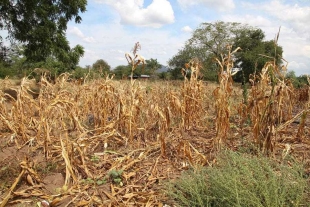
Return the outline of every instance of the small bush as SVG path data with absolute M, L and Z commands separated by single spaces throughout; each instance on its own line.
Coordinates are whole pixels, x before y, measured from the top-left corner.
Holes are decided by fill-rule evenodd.
M 305 194 L 307 186 L 307 180 L 304 176 L 302 165 L 290 160 L 291 166 L 281 164 L 264 157 L 255 157 L 234 152 L 225 152 L 218 157 L 218 165 L 196 171 L 190 171 L 182 175 L 181 178 L 169 184 L 166 189 L 167 195 L 176 201 L 180 206 L 209 206 L 232 207 L 236 206 L 259 207 L 268 207 L 299 206 L 305 205 Z
M 202 207 L 206 207 L 210 206 L 212 200 L 210 188 L 208 184 L 207 176 L 207 172 L 206 168 L 202 168 L 195 171 L 191 170 L 183 173 L 180 179 L 174 181 L 169 183 L 166 187 L 166 194 L 175 201 L 181 206 Z

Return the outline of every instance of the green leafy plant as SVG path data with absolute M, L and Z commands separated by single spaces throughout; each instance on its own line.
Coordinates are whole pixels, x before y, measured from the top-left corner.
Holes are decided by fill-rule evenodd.
M 85 178 L 87 179 L 82 179 L 81 182 L 83 184 L 93 184 L 96 182 L 91 178 Z
M 94 179 L 90 178 L 82 179 L 81 182 L 83 184 L 91 184 L 102 185 L 106 183 L 107 181 L 105 177 L 104 177 L 100 179 Z
M 106 181 L 107 183 L 106 178 L 104 178 L 96 180 L 96 184 L 98 185 L 102 185 L 106 183 Z
M 95 163 L 99 162 L 99 157 L 95 155 L 94 154 L 91 158 L 92 163 L 93 162 L 97 162 Z
M 227 206 L 231 207 L 236 206 L 262 207 L 301 206 L 306 205 L 306 191 L 308 187 L 307 180 L 304 176 L 303 167 L 291 158 L 290 162 L 290 166 L 283 163 L 280 164 L 277 162 L 261 156 L 254 157 L 249 155 L 229 151 L 223 153 L 218 157 L 218 161 L 215 166 L 207 168 L 202 168 L 198 170 L 191 170 L 183 174 L 181 178 L 168 184 L 166 190 L 167 195 L 171 198 L 178 204 L 182 206 L 219 206 L 223 207 Z
M 123 170 L 118 170 L 112 169 L 108 174 L 108 175 L 112 181 L 114 183 L 120 185 L 122 185 L 122 176 Z

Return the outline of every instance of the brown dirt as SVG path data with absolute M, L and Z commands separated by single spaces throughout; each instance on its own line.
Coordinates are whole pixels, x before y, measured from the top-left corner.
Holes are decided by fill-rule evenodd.
M 21 171 L 20 167 L 20 163 L 25 160 L 27 160 L 33 163 L 33 167 L 36 171 L 40 172 L 40 177 L 42 177 L 42 187 L 47 194 L 58 194 L 60 190 L 64 184 L 64 177 L 61 173 L 57 172 L 56 166 L 53 168 L 51 163 L 45 159 L 43 154 L 42 154 L 41 150 L 38 150 L 34 147 L 25 146 L 19 149 L 17 146 L 10 142 L 11 136 L 1 136 L 0 141 L 1 139 L 0 162 L 0 183 L 2 183 L 0 187 L 0 197 L 4 196 L 7 190 Z M 37 199 L 31 199 L 20 202 L 23 204 L 12 202 L 6 206 L 33 206 L 33 202 L 37 201 Z M 17 187 L 15 191 L 18 192 L 27 189 L 30 185 L 25 176 Z

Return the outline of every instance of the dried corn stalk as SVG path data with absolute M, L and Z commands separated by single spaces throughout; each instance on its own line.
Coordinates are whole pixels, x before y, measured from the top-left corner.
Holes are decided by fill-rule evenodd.
M 238 48 L 231 52 L 232 46 L 227 46 L 228 51 L 227 55 L 223 56 L 221 60 L 217 59 L 216 60 L 219 66 L 218 78 L 219 80 L 219 87 L 216 88 L 213 93 L 215 98 L 215 102 L 216 118 L 215 122 L 216 128 L 216 136 L 213 145 L 219 150 L 226 141 L 230 126 L 230 120 L 229 122 L 230 114 L 230 100 L 232 93 L 232 85 L 233 83 L 232 76 L 238 72 L 233 71 L 233 55 L 241 48 Z

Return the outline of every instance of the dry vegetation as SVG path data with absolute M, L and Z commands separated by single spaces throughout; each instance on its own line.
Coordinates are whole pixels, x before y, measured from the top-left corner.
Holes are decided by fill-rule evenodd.
M 215 155 L 219 149 L 226 147 L 236 150 L 243 148 L 262 151 L 278 159 L 290 153 L 306 163 L 306 168 L 310 169 L 309 110 L 310 112 L 309 88 L 299 94 L 281 74 L 280 70 L 273 61 L 267 63 L 260 74 L 253 76 L 247 100 L 242 99 L 242 90 L 233 86 L 231 52 L 218 61 L 220 65 L 219 84 L 208 84 L 198 79 L 200 65 L 198 60 L 193 60 L 185 66 L 184 72 L 191 72 L 190 79 L 184 74 L 184 82 L 156 82 L 133 80 L 114 81 L 112 77 L 96 80 L 85 80 L 83 85 L 68 81 L 69 74 L 62 74 L 53 85 L 43 76 L 39 84 L 24 77 L 18 85 L 7 79 L 0 82 L 0 141 L 1 145 L 0 176 L 0 206 L 22 203 L 26 206 L 45 200 L 53 206 L 164 206 L 166 199 L 161 190 L 162 183 L 179 175 L 181 171 L 199 165 L 211 165 L 216 162 Z M 133 58 L 129 55 L 134 70 L 137 57 L 135 53 Z M 61 182 L 55 184 L 58 175 Z

